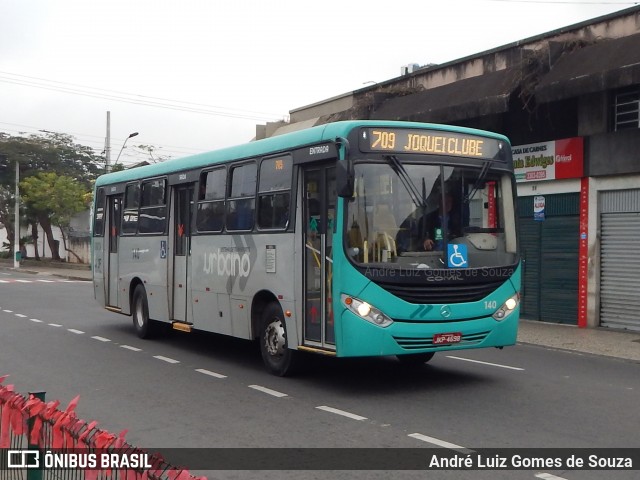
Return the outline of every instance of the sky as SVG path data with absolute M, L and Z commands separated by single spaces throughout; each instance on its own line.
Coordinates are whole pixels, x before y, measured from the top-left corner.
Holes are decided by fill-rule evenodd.
M 13 135 L 51 131 L 69 134 L 99 154 L 105 149 L 107 115 L 110 111 L 112 164 L 122 150 L 119 162 L 128 164 L 165 157 L 180 157 L 250 141 L 254 137 L 256 125 L 288 118 L 288 111 L 399 76 L 401 65 L 444 63 L 630 7 L 640 2 L 583 0 L 393 0 L 324 0 L 312 3 L 304 0 L 183 0 L 170 2 L 161 0 L 0 0 L 0 131 Z

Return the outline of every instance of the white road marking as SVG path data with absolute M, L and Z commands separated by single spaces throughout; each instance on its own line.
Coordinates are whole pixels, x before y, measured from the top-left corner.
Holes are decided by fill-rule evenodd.
M 158 355 L 153 357 L 154 358 L 164 361 L 168 363 L 175 364 L 180 363 L 180 361 L 171 358 Z
M 120 347 L 128 350 L 138 352 L 142 351 L 142 349 L 135 347 L 127 345 L 121 345 Z
M 227 378 L 227 376 L 214 372 L 204 369 L 196 369 L 195 371 L 203 374 L 217 378 Z
M 90 338 L 103 342 L 110 342 L 111 340 L 107 338 L 99 336 L 93 336 Z
M 545 473 L 539 473 L 535 475 L 533 475 L 537 478 L 548 480 L 567 480 L 563 477 L 555 476 L 556 475 Z
M 62 325 L 54 323 L 48 323 L 49 326 L 56 327 L 62 327 Z
M 356 420 L 362 421 L 367 419 L 367 417 L 365 417 L 348 412 L 331 407 L 325 406 L 318 406 L 314 408 L 325 411 L 350 418 Z
M 515 367 L 504 365 L 487 362 L 471 359 L 461 357 L 451 356 L 447 356 L 447 358 L 449 358 L 464 361 L 492 366 L 520 371 L 524 371 L 524 368 Z
M 15 282 L 24 283 L 33 283 L 33 281 L 32 280 L 16 279 Z
M 17 316 L 15 317 L 26 318 L 26 315 L 22 314 L 19 314 L 17 313 L 13 315 Z
M 473 451 L 465 447 L 461 446 L 442 440 L 432 437 L 428 436 L 418 433 L 414 433 L 408 435 L 408 436 L 428 443 L 442 447 L 457 450 Z
M 39 281 L 37 282 L 48 283 L 55 283 L 55 281 L 53 280 L 40 279 L 36 281 Z
M 35 318 L 31 318 L 30 321 L 37 323 L 43 323 L 43 321 Z
M 0 283 L 10 283 L 10 281 L 6 280 L 0 280 Z
M 10 313 L 14 313 L 12 312 L 14 311 L 10 310 L 3 309 L 3 312 Z
M 70 332 L 76 334 L 84 334 L 85 332 L 80 330 L 74 329 L 66 329 Z
M 288 396 L 287 394 L 270 389 L 262 386 L 256 385 L 249 385 L 249 388 L 251 388 L 276 397 L 284 397 Z

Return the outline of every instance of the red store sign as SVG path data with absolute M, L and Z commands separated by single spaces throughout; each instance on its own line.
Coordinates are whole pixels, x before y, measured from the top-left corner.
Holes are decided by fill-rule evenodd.
M 517 182 L 548 180 L 574 178 L 582 178 L 584 169 L 584 144 L 582 136 L 572 138 L 512 147 L 515 174 Z

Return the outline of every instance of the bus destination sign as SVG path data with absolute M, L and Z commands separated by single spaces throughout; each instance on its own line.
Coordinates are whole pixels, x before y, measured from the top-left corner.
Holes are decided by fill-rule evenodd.
M 360 150 L 367 152 L 380 152 L 440 155 L 492 159 L 496 157 L 501 147 L 501 142 L 495 139 L 451 132 L 432 130 L 393 128 L 374 128 L 362 128 L 360 138 Z

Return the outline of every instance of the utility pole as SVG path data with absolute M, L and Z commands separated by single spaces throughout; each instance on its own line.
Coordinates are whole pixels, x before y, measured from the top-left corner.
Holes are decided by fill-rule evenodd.
M 106 141 L 105 144 L 105 167 L 106 173 L 110 173 L 111 169 L 111 148 L 110 143 L 111 145 L 110 138 L 110 111 L 107 111 Z
M 20 266 L 21 255 L 20 244 L 20 227 L 19 208 L 20 204 L 19 193 L 19 164 L 16 159 L 15 166 L 15 214 L 14 237 L 14 268 L 19 268 Z

